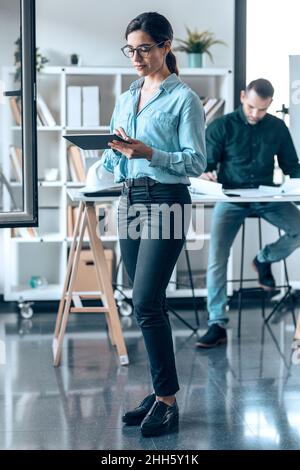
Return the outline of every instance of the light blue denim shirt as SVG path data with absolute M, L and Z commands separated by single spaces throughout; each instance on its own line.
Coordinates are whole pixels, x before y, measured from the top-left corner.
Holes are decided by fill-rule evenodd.
M 117 101 L 111 121 L 111 132 L 118 127 L 123 127 L 128 136 L 139 140 L 153 149 L 152 161 L 149 161 L 145 158 L 139 158 L 129 159 L 120 153 L 110 149 L 105 151 L 102 158 L 104 166 L 108 171 L 113 172 L 115 182 L 120 182 L 128 178 L 150 177 L 161 183 L 175 184 L 177 183 L 190 184 L 189 176 L 198 177 L 206 169 L 205 126 L 205 116 L 201 101 L 197 94 L 190 89 L 187 84 L 183 83 L 174 72 L 161 83 L 159 90 L 144 106 L 137 114 L 137 108 L 144 77 L 132 83 L 129 90 L 121 95 Z

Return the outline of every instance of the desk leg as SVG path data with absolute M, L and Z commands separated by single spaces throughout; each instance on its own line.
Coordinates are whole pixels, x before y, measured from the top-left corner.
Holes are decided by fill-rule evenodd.
M 113 345 L 116 345 L 121 365 L 125 365 L 129 363 L 128 356 L 122 332 L 120 321 L 118 314 L 108 270 L 103 247 L 101 240 L 97 234 L 97 220 L 94 206 L 89 204 L 87 206 L 87 217 L 88 229 L 91 247 L 93 253 L 98 281 L 100 281 L 103 287 L 103 302 L 109 311 L 106 315 L 111 339 Z
M 76 278 L 84 234 L 87 223 L 87 216 L 86 207 L 81 217 L 83 207 L 80 207 L 77 223 L 75 229 L 73 241 L 68 263 L 68 269 L 64 288 L 63 297 L 61 300 L 60 310 L 59 312 L 60 318 L 58 318 L 56 335 L 53 342 L 54 366 L 59 366 L 60 362 L 63 342 L 63 340 L 69 318 L 72 299 L 73 286 Z M 77 237 L 79 231 L 79 239 L 77 244 Z M 79 225 L 80 223 L 80 230 L 78 230 Z

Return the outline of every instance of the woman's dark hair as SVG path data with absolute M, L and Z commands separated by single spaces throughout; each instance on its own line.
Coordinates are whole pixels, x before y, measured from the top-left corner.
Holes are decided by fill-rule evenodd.
M 157 44 L 163 41 L 167 41 L 168 40 L 172 41 L 173 37 L 173 30 L 171 25 L 169 21 L 162 15 L 156 12 L 147 12 L 139 15 L 131 21 L 127 27 L 125 35 L 126 41 L 129 34 L 135 31 L 140 30 L 144 32 L 150 36 Z M 166 64 L 170 72 L 173 73 L 179 74 L 176 58 L 171 50 L 166 57 Z M 163 48 L 163 43 L 162 46 L 158 46 Z

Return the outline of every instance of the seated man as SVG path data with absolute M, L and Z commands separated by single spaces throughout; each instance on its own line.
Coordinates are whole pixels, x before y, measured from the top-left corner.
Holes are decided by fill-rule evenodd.
M 264 79 L 259 79 L 250 83 L 245 91 L 241 92 L 241 105 L 236 111 L 217 119 L 208 126 L 206 136 L 208 167 L 202 178 L 222 183 L 224 188 L 251 188 L 273 184 L 274 156 L 277 155 L 278 163 L 284 174 L 293 177 L 300 177 L 300 167 L 295 149 L 288 129 L 283 121 L 267 112 L 272 100 L 274 89 L 270 82 Z M 234 203 L 226 202 L 216 204 L 213 214 L 209 252 L 207 279 L 208 296 L 207 305 L 209 317 L 207 334 L 197 339 L 196 347 L 210 348 L 227 341 L 226 327 L 228 316 L 226 311 L 227 297 L 227 264 L 231 246 L 245 218 L 252 214 L 256 214 L 285 232 L 276 242 L 267 245 L 257 255 L 253 261 L 253 267 L 257 273 L 260 286 L 267 291 L 275 289 L 275 282 L 271 270 L 271 263 L 284 259 L 300 246 L 300 213 L 295 204 L 290 202 L 246 203 Z

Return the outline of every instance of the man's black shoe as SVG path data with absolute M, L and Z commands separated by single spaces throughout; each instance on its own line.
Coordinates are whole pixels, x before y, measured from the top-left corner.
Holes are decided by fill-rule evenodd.
M 149 412 L 144 419 L 141 425 L 141 431 L 143 436 L 146 437 L 156 436 L 170 432 L 177 431 L 179 422 L 179 413 L 178 406 L 176 400 L 175 400 L 174 404 L 170 406 L 161 401 L 156 401 Z
M 199 338 L 198 339 L 196 343 L 196 347 L 203 348 L 212 348 L 227 342 L 227 334 L 226 329 L 221 327 L 217 324 L 212 324 L 209 328 L 205 335 Z
M 260 287 L 266 291 L 271 291 L 275 289 L 275 282 L 271 269 L 271 263 L 263 262 L 261 262 L 255 257 L 252 263 L 252 265 L 254 269 L 257 273 Z
M 143 420 L 152 407 L 155 401 L 156 396 L 154 392 L 153 394 L 149 395 L 133 410 L 125 413 L 122 418 L 122 421 L 126 424 L 130 426 L 139 425 Z

